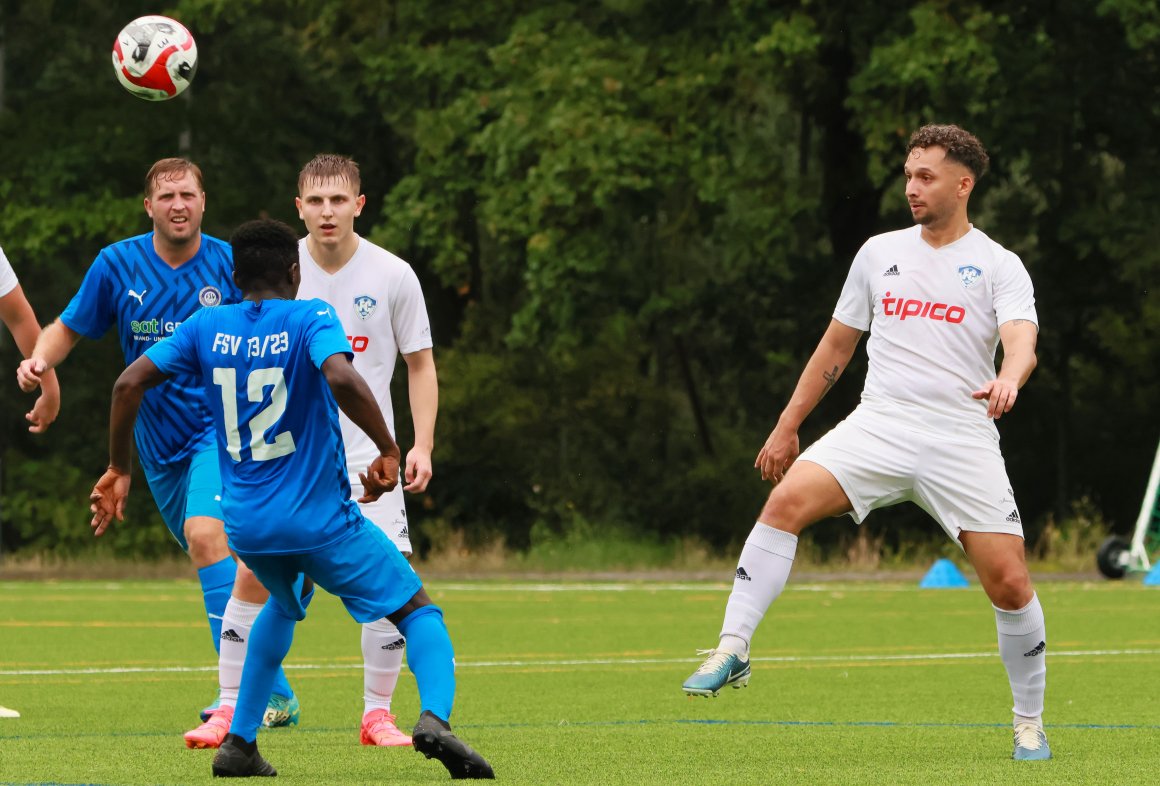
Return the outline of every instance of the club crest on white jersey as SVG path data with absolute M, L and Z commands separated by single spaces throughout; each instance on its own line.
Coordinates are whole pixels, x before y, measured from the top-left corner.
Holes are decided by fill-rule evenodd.
M 962 285 L 966 288 L 971 288 L 981 280 L 982 276 L 982 271 L 978 268 L 972 265 L 958 266 L 958 272 Z
M 354 299 L 354 306 L 359 317 L 364 320 L 368 319 L 374 312 L 377 306 L 377 300 L 367 295 L 360 295 Z

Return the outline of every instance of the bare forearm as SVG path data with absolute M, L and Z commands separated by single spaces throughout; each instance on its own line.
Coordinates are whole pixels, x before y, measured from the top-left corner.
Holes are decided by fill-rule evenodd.
M 789 401 L 779 419 L 779 424 L 796 430 L 804 420 L 835 384 L 848 365 L 861 333 L 834 321 L 808 362 Z
M 58 318 L 41 332 L 35 343 L 30 356 L 45 362 L 48 369 L 55 368 L 67 357 L 73 347 L 80 340 L 80 335 L 63 324 Z
M 127 382 L 121 377 L 114 386 L 110 414 L 109 455 L 109 467 L 125 474 L 130 473 L 132 436 L 133 429 L 145 389 L 143 385 Z
M 0 315 L 12 336 L 23 357 L 30 357 L 40 333 L 40 328 L 32 308 L 24 297 L 22 290 L 18 287 L 0 299 Z
M 1013 382 L 1019 389 L 1024 385 L 1037 365 L 1036 349 L 1038 334 L 1037 327 L 1032 323 L 1025 320 L 1013 320 L 999 327 L 1003 350 L 1003 360 L 997 378 Z
M 159 370 L 150 357 L 146 355 L 136 359 L 120 374 L 113 388 L 110 418 L 110 468 L 125 474 L 129 472 L 133 430 L 142 399 L 146 391 L 162 383 L 168 376 Z
M 425 450 L 429 453 L 434 449 L 434 435 L 438 406 L 438 386 L 435 365 L 431 363 L 416 370 L 408 370 L 408 388 L 415 438 L 415 446 Z
M 351 420 L 360 429 L 374 442 L 381 455 L 398 454 L 398 449 L 371 391 L 365 381 L 350 365 L 349 359 L 341 355 L 334 355 L 324 363 L 322 369 L 332 393 L 339 407 Z
M 11 293 L 0 300 L 0 317 L 2 317 L 23 357 L 27 358 L 31 357 L 41 334 L 41 329 L 32 308 L 24 297 L 19 287 Z M 41 377 L 42 391 L 47 395 L 59 397 L 59 387 L 55 373 L 47 370 Z

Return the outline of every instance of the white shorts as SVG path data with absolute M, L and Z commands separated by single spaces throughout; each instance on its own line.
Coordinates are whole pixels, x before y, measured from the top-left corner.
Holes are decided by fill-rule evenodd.
M 798 459 L 820 465 L 835 477 L 854 508 L 849 514 L 859 525 L 872 510 L 910 500 L 930 514 L 960 547 L 959 534 L 963 531 L 1013 534 L 1023 538 L 1021 519 L 997 440 L 984 433 L 977 439 L 949 437 L 909 420 L 870 411 L 860 405 L 852 414 L 802 453 Z
M 404 498 L 402 471 L 400 468 L 400 481 L 392 491 L 383 494 L 375 502 L 359 504 L 361 512 L 390 539 L 404 556 L 411 556 L 412 550 Z M 351 484 L 351 498 L 357 501 L 364 493 L 362 484 L 359 478 L 359 471 L 348 474 Z

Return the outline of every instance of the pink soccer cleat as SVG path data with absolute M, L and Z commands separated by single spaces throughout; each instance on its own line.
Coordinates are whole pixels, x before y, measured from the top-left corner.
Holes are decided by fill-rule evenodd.
M 396 717 L 384 709 L 375 709 L 363 716 L 360 735 L 361 744 L 366 745 L 390 747 L 395 746 L 411 746 L 412 738 L 399 730 L 395 723 Z
M 193 730 L 186 732 L 184 736 L 186 747 L 192 749 L 214 749 L 219 748 L 229 730 L 234 712 L 234 708 L 224 704 L 216 710 L 209 720 Z

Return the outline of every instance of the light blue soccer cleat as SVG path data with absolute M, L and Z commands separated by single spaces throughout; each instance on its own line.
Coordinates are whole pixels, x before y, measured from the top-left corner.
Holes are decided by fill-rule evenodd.
M 272 694 L 263 717 L 262 725 L 269 728 L 284 727 L 298 725 L 300 713 L 300 702 L 294 694 L 288 697 Z
M 1042 727 L 1029 722 L 1015 724 L 1014 733 L 1014 749 L 1012 758 L 1016 760 L 1047 760 L 1052 758 L 1051 751 Z
M 683 689 L 686 694 L 693 696 L 716 697 L 722 688 L 731 685 L 736 689 L 747 686 L 751 672 L 749 660 L 733 653 L 714 650 L 699 650 L 698 653 L 710 656 L 704 662 L 683 684 Z

